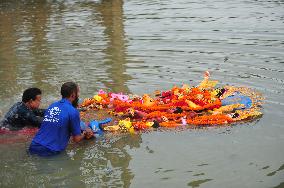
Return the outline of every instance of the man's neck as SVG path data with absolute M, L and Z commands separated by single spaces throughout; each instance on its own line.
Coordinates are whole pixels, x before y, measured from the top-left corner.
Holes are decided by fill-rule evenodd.
M 28 102 L 24 103 L 23 101 L 23 103 L 28 109 L 32 110 L 32 109 Z
M 67 100 L 72 104 L 73 100 L 70 96 L 69 98 L 63 98 Z

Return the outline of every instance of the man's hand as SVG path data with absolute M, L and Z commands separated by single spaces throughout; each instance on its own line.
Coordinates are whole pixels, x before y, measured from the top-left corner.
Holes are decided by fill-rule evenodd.
M 87 129 L 83 132 L 85 139 L 89 139 L 93 137 L 94 135 L 93 131 L 89 128 L 85 128 Z
M 81 141 L 85 138 L 85 139 L 89 139 L 93 137 L 94 135 L 93 131 L 89 128 L 85 128 L 87 129 L 83 131 L 81 135 L 73 136 L 73 141 L 77 143 Z

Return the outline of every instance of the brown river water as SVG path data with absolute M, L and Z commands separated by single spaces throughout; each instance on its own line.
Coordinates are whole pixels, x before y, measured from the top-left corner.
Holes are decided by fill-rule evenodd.
M 41 88 L 43 92 L 42 108 L 60 98 L 59 91 L 61 84 L 69 80 L 76 81 L 81 87 L 81 98 L 93 96 L 100 88 L 110 91 L 139 94 L 150 93 L 157 89 L 166 90 L 183 83 L 195 86 L 201 80 L 204 71 L 209 70 L 214 80 L 219 80 L 221 85 L 247 86 L 261 92 L 266 98 L 262 109 L 263 117 L 255 121 L 231 126 L 201 129 L 159 130 L 132 135 L 106 135 L 98 139 L 78 144 L 70 144 L 65 152 L 58 156 L 50 158 L 39 158 L 25 153 L 32 137 L 24 135 L 0 135 L 0 187 L 158 187 L 212 187 L 249 188 L 284 187 L 284 14 L 284 0 L 278 0 L 123 0 L 0 0 L 0 120 L 15 102 L 20 101 L 23 90 L 33 86 Z

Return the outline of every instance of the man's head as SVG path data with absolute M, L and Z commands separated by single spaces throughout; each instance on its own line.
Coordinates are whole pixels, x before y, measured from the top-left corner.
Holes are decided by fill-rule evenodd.
M 39 108 L 41 101 L 41 95 L 42 93 L 40 89 L 38 88 L 30 88 L 26 89 L 23 93 L 22 98 L 22 102 L 24 102 L 28 107 L 28 108 L 32 109 L 36 109 Z
M 61 87 L 61 92 L 62 98 L 66 98 L 71 101 L 72 105 L 75 107 L 79 106 L 78 105 L 79 97 L 79 88 L 77 84 L 73 82 L 68 82 L 64 83 Z

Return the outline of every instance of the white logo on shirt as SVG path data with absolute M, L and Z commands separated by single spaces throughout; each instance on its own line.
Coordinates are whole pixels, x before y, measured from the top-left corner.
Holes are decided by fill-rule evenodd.
M 43 122 L 44 121 L 49 122 L 59 122 L 59 118 L 58 117 L 61 111 L 59 108 L 60 107 L 54 107 L 48 110 L 48 114 L 44 116 Z

